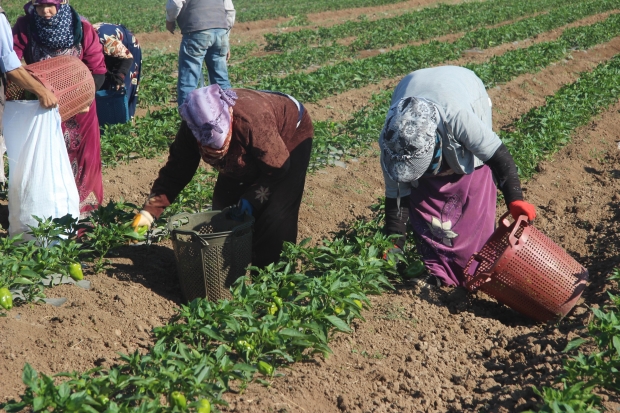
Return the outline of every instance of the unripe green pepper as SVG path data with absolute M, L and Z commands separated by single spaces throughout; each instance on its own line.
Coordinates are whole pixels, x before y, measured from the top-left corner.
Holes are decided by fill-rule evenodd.
M 281 298 L 277 296 L 275 298 L 274 296 L 274 301 L 278 308 L 282 308 L 283 303 L 282 298 Z
M 334 306 L 334 311 L 336 315 L 339 315 L 344 309 L 344 308 L 340 306 L 336 306 L 335 308 Z
M 259 361 L 258 364 L 258 371 L 264 375 L 267 376 L 272 376 L 274 371 L 274 367 L 268 363 L 263 361 Z
M 198 413 L 210 413 L 211 411 L 211 406 L 210 402 L 206 399 L 202 399 L 197 402 L 197 406 L 196 411 Z
M 356 305 L 360 310 L 361 308 L 362 310 L 363 306 L 362 302 L 358 299 L 355 299 L 353 300 Z
M 82 268 L 80 263 L 71 263 L 69 266 L 69 273 L 70 277 L 76 281 L 84 280 L 82 279 L 84 278 Z
M 275 303 L 271 303 L 271 304 L 268 308 L 268 313 L 271 315 L 275 315 L 277 313 L 278 309 L 278 307 L 276 303 L 274 302 Z
M 249 350 L 253 350 L 253 348 L 252 344 L 251 344 L 245 340 L 239 340 L 236 342 L 238 349 L 239 349 L 243 351 Z
M 107 406 L 109 402 L 109 397 L 108 397 L 104 395 L 100 395 L 96 397 L 96 401 L 99 403 L 103 406 Z
M 2 288 L 0 288 L 0 306 L 6 310 L 10 310 L 13 306 L 12 293 L 5 287 Z
M 185 410 L 187 406 L 187 402 L 185 397 L 181 392 L 177 391 L 173 391 L 170 395 L 170 397 L 169 402 L 172 407 L 177 407 L 182 410 Z

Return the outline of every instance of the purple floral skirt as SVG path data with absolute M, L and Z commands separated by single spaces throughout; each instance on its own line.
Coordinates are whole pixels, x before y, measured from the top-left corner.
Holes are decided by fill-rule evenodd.
M 494 232 L 497 195 L 497 191 L 489 166 L 484 166 L 467 175 L 454 174 L 420 179 L 418 188 L 413 188 L 410 197 L 410 223 L 419 240 L 418 248 L 425 264 L 431 274 L 441 279 L 445 285 L 464 286 L 463 270 L 472 254 L 478 252 Z

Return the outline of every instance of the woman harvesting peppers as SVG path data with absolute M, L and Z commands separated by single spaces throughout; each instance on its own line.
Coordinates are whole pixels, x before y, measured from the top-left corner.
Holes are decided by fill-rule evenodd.
M 309 114 L 299 102 L 290 96 L 277 92 L 236 89 L 222 90 L 218 84 L 191 91 L 179 109 L 183 121 L 172 145 L 167 163 L 159 172 L 148 199 L 133 221 L 134 228 L 151 225 L 173 201 L 192 178 L 198 167 L 201 159 L 219 171 L 213 194 L 213 210 L 219 210 L 231 205 L 230 216 L 234 219 L 241 219 L 244 213 L 255 217 L 252 260 L 253 265 L 263 267 L 278 260 L 284 241 L 296 242 L 298 227 L 298 217 L 312 145 L 313 127 Z
M 424 263 L 431 274 L 420 281 L 428 285 L 464 285 L 463 269 L 472 254 L 480 250 L 494 231 L 497 193 L 496 185 L 503 193 L 507 207 L 514 218 L 525 215 L 532 221 L 536 215 L 534 206 L 524 201 L 516 166 L 511 155 L 492 128 L 491 102 L 481 80 L 470 70 L 455 65 L 417 70 L 407 75 L 396 87 L 380 138 L 381 162 L 386 188 L 386 233 L 403 235 L 396 246 L 402 248 L 407 220 L 419 240 L 418 247 Z

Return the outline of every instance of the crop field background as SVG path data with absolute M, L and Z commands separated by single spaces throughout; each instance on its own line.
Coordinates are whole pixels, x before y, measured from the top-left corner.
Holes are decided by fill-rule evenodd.
M 38 242 L 20 244 L 3 232 L 0 241 L 0 287 L 11 290 L 15 307 L 0 314 L 0 411 L 161 412 L 195 411 L 207 399 L 215 412 L 599 412 L 619 409 L 620 325 L 618 286 L 620 258 L 620 0 L 536 0 L 436 1 L 352 0 L 342 1 L 236 0 L 238 23 L 231 33 L 232 57 L 229 68 L 232 86 L 283 91 L 297 97 L 307 107 L 315 126 L 312 160 L 300 214 L 300 245 L 288 245 L 279 263 L 260 272 L 249 284 L 237 283 L 231 301 L 182 303 L 171 242 L 161 219 L 154 234 L 133 233 L 128 223 L 147 196 L 179 124 L 175 92 L 179 35 L 163 33 L 164 3 L 141 0 L 122 3 L 77 0 L 70 3 L 89 20 L 120 22 L 136 33 L 145 50 L 138 116 L 133 123 L 104 128 L 101 139 L 106 203 L 93 216 L 83 238 L 60 238 L 59 233 L 76 231 L 75 221 L 43 222 L 33 232 Z M 493 126 L 516 159 L 527 199 L 538 208 L 535 225 L 590 270 L 590 282 L 580 302 L 566 318 L 544 325 L 534 323 L 484 295 L 451 288 L 422 289 L 411 280 L 418 262 L 414 239 L 408 240 L 405 256 L 381 258 L 392 242 L 381 233 L 383 183 L 376 144 L 395 84 L 411 70 L 446 64 L 465 66 L 482 78 L 493 103 Z M 202 167 L 164 216 L 209 209 L 217 173 Z M 22 13 L 22 3 L 3 1 L 11 22 Z M 70 279 L 70 265 L 81 261 L 86 283 Z M 6 198 L 0 207 L 0 223 L 7 228 Z M 187 408 L 176 402 L 182 394 Z M 498 218 L 506 208 L 498 203 Z

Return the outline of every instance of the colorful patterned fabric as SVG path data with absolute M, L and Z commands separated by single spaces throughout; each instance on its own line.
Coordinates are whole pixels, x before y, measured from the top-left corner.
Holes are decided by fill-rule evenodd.
M 390 108 L 388 112 L 383 130 L 380 137 L 380 146 L 383 153 L 382 160 L 383 169 L 388 173 L 393 180 L 403 183 L 415 181 L 426 172 L 434 157 L 436 144 L 437 130 L 441 117 L 435 104 L 423 98 L 411 97 L 405 97 Z
M 64 49 L 72 47 L 74 42 L 73 31 L 73 25 L 71 9 L 69 5 L 65 4 L 57 6 L 57 14 L 50 18 L 46 18 L 39 16 L 33 7 L 32 15 L 34 19 L 34 25 L 36 34 L 40 43 L 47 47 L 54 49 Z
M 125 89 L 128 97 L 128 102 L 129 116 L 133 117 L 138 103 L 139 87 L 141 75 L 142 55 L 140 46 L 135 36 L 124 26 L 119 24 L 105 23 L 96 23 L 94 26 L 98 34 L 100 42 L 103 46 L 107 71 L 106 80 L 101 88 L 105 90 L 113 90 L 116 86 L 116 82 L 112 81 L 115 75 L 124 78 Z M 120 68 L 125 68 L 124 62 L 129 59 L 133 59 L 127 75 L 124 73 L 118 73 Z

